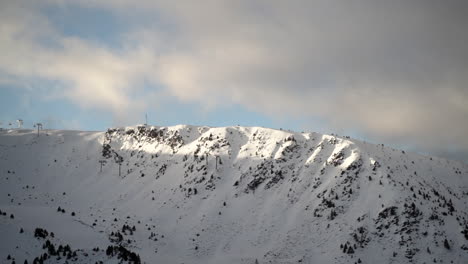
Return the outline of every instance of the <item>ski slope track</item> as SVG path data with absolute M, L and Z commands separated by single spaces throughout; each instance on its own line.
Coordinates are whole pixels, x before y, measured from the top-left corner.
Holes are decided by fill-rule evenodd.
M 256 127 L 203 127 L 180 125 L 171 127 L 141 126 L 110 129 L 105 132 L 89 132 L 52 130 L 37 132 L 30 130 L 0 130 L 0 263 L 267 263 L 468 263 L 468 164 L 425 156 L 343 137 L 313 133 L 300 133 Z

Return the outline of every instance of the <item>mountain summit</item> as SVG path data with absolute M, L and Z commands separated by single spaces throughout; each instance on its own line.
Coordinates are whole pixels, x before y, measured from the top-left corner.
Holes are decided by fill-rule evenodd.
M 181 125 L 170 127 L 142 126 L 109 129 L 105 132 L 87 132 L 50 130 L 38 134 L 30 130 L 0 130 L 0 255 L 1 263 L 85 263 L 362 263 L 466 263 L 468 256 L 468 164 L 420 155 L 339 136 L 314 133 L 300 133 L 256 127 L 203 127 Z

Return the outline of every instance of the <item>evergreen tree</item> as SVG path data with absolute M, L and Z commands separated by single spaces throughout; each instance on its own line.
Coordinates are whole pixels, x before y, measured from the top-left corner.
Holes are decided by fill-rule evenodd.
M 449 250 L 451 249 L 449 248 L 451 248 L 449 243 L 447 239 L 445 239 L 444 242 L 444 247 Z

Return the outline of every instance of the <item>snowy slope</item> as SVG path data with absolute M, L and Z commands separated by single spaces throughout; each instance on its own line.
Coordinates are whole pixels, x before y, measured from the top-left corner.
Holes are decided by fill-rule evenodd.
M 133 252 L 139 255 L 142 263 L 265 263 L 448 263 L 468 263 L 468 164 L 423 156 L 352 139 L 314 133 L 298 133 L 255 127 L 200 127 L 179 125 L 172 127 L 133 127 L 110 129 L 106 132 L 54 131 L 42 132 L 40 136 L 29 130 L 0 130 L 0 210 L 6 215 L 0 215 L 0 263 L 8 263 L 38 260 L 51 247 L 42 248 L 48 239 L 56 248 L 69 244 L 71 251 L 47 257 L 44 263 L 96 263 L 117 263 Z M 48 236 L 35 238 L 36 228 L 47 229 Z

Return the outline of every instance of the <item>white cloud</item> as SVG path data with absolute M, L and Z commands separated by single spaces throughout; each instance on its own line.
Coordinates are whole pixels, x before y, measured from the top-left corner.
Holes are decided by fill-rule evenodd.
M 144 102 L 139 98 L 132 97 L 138 87 L 139 82 L 148 74 L 145 70 L 149 68 L 154 55 L 146 50 L 138 49 L 117 51 L 112 51 L 100 45 L 74 37 L 65 37 L 58 34 L 50 24 L 42 23 L 46 18 L 37 13 L 24 22 L 23 17 L 29 15 L 33 10 L 15 7 L 3 10 L 0 31 L 0 49 L 2 53 L 0 57 L 0 70 L 10 79 L 14 77 L 24 80 L 31 78 L 42 78 L 48 80 L 61 82 L 61 86 L 49 89 L 55 97 L 66 98 L 83 107 L 107 110 L 121 116 L 125 115 L 130 112 L 138 112 L 144 110 Z M 8 13 L 8 16 L 3 16 L 3 12 Z M 4 75 L 2 79 L 8 79 Z

